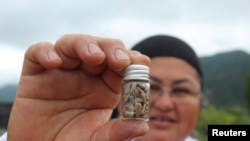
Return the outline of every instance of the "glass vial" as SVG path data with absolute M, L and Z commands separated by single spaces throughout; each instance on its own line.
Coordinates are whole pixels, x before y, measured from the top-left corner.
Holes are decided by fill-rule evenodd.
M 124 73 L 123 86 L 122 92 L 123 92 L 121 100 L 121 115 L 123 118 L 130 119 L 141 119 L 147 121 L 149 120 L 150 104 L 150 92 L 149 73 L 149 69 L 147 66 L 143 65 L 137 65 L 134 64 L 127 67 Z

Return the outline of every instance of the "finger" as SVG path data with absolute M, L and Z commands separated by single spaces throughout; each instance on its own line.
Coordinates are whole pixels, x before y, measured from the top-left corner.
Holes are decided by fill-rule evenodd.
M 105 126 L 97 131 L 95 135 L 93 137 L 91 141 L 124 141 L 128 139 L 136 137 L 145 135 L 148 130 L 148 126 L 146 122 L 141 120 L 122 120 L 118 119 L 120 120 L 115 120 L 109 123 Z
M 24 75 L 31 74 L 35 74 L 40 72 L 44 70 L 45 69 L 51 69 L 56 68 L 61 65 L 62 61 L 58 54 L 56 52 L 53 46 L 53 44 L 46 42 L 42 42 L 33 45 L 28 48 L 25 54 L 24 59 L 22 74 Z
M 83 63 L 84 65 L 91 66 L 97 66 L 105 61 L 105 55 L 103 51 L 100 48 L 97 42 L 97 38 L 94 37 L 89 35 L 79 34 L 75 34 L 71 35 L 65 35 L 58 40 L 55 45 L 56 50 L 61 57 L 63 61 L 62 68 L 67 69 L 74 69 L 79 67 Z M 82 68 L 86 68 L 88 67 L 84 67 Z
M 121 88 L 123 76 L 123 72 L 122 71 L 116 72 L 118 73 L 113 73 L 112 70 L 108 69 L 101 75 L 104 82 L 116 93 L 121 93 Z M 136 51 L 128 51 L 128 53 L 130 60 L 131 64 L 138 64 L 149 65 L 150 61 L 149 57 L 146 56 L 141 54 L 140 52 Z
M 84 63 L 81 67 L 85 69 L 84 70 L 93 74 L 97 74 L 101 72 L 108 66 L 107 70 L 108 69 L 115 71 L 113 72 L 118 72 L 124 69 L 130 63 L 130 59 L 126 49 L 125 48 L 124 43 L 123 45 L 122 41 L 115 39 L 105 38 L 95 37 L 98 39 L 97 44 L 98 42 L 98 47 L 102 50 L 105 55 L 106 58 L 105 62 L 101 62 L 103 63 L 98 66 L 94 66 L 93 68 L 92 64 L 88 64 Z
M 150 58 L 148 56 L 144 55 L 137 51 L 129 50 L 128 53 L 130 57 L 131 63 L 132 64 L 136 64 L 149 65 L 150 61 Z
M 114 71 L 117 72 L 123 70 L 126 66 L 130 64 L 130 59 L 125 46 L 122 41 L 117 39 L 103 38 L 99 38 L 98 43 L 100 47 L 106 55 L 106 62 L 109 68 Z
M 116 94 L 121 94 L 122 84 L 122 79 L 123 79 L 122 75 L 118 74 L 119 73 L 114 73 L 111 69 L 107 69 L 106 71 L 101 74 L 101 77 L 102 79 L 109 88 Z

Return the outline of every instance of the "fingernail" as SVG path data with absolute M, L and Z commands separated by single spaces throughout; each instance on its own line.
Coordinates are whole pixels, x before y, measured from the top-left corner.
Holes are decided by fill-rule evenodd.
M 104 52 L 100 49 L 98 45 L 94 43 L 90 43 L 88 46 L 88 48 L 89 52 L 93 54 L 98 53 L 102 53 Z
M 134 56 L 138 56 L 143 55 L 139 52 L 137 51 L 133 51 L 130 53 Z
M 122 50 L 120 49 L 116 49 L 115 52 L 115 56 L 117 60 L 128 60 L 129 58 L 127 54 Z
M 48 51 L 48 56 L 49 60 L 54 60 L 59 58 L 58 54 L 55 52 L 51 50 Z

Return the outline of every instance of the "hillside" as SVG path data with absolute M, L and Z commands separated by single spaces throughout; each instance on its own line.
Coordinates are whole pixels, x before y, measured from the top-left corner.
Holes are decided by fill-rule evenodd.
M 12 103 L 15 97 L 16 92 L 17 88 L 17 85 L 11 84 L 12 85 L 7 85 L 1 88 L 0 89 L 0 103 Z
M 233 105 L 237 105 L 242 106 L 244 105 L 244 100 L 245 80 L 248 74 L 250 74 L 250 55 L 245 52 L 241 51 L 230 51 L 232 52 L 227 52 L 216 54 L 212 56 L 205 57 L 201 57 L 201 63 L 204 73 L 205 88 L 205 92 L 208 96 L 210 104 L 220 107 L 225 107 Z M 15 94 L 17 87 L 16 85 L 11 85 L 0 88 L 0 103 L 9 103 L 14 100 Z
M 205 77 L 204 76 L 206 91 L 208 93 L 211 105 L 212 104 L 220 107 L 224 107 L 232 105 L 236 105 L 243 106 L 244 104 L 244 97 L 245 83 L 247 75 L 250 74 L 250 55 L 242 51 L 231 51 L 233 52 L 229 52 L 217 54 L 213 56 L 201 58 L 201 62 Z

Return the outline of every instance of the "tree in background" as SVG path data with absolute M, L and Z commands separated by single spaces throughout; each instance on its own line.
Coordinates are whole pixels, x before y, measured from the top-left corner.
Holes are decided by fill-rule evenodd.
M 248 76 L 247 75 L 246 84 L 246 89 L 245 93 L 246 105 L 248 107 L 246 107 L 248 111 L 249 115 L 250 113 L 250 72 Z
M 207 141 L 208 129 L 208 125 L 214 124 L 219 125 L 225 125 L 244 124 L 250 124 L 250 119 L 248 114 L 247 113 L 246 109 L 238 106 L 230 106 L 226 108 L 218 108 L 212 105 L 209 106 L 205 108 L 203 108 L 200 114 L 200 118 L 198 124 L 197 124 L 195 133 L 196 139 L 197 137 L 199 141 Z

